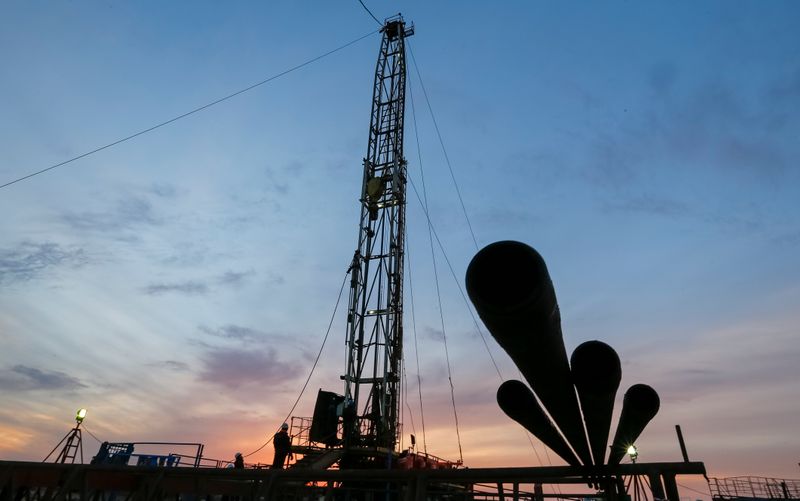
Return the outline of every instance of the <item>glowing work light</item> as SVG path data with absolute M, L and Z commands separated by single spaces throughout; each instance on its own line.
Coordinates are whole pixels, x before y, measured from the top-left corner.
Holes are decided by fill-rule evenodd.
M 84 408 L 82 408 L 77 411 L 76 417 L 76 421 L 77 423 L 81 423 L 84 419 L 88 411 Z
M 627 448 L 627 453 L 631 459 L 631 461 L 635 463 L 635 462 L 638 457 L 638 450 L 636 446 L 632 444 Z

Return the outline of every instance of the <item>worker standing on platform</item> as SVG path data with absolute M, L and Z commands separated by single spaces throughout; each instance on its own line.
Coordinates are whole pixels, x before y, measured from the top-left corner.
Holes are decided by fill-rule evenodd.
M 244 462 L 243 457 L 241 452 L 237 452 L 235 455 L 235 459 L 233 465 L 234 469 L 244 469 Z
M 272 468 L 283 468 L 287 455 L 291 458 L 292 457 L 291 450 L 291 439 L 288 434 L 288 429 L 289 427 L 287 423 L 283 423 L 279 432 L 275 434 L 273 439 L 274 453 L 274 458 Z

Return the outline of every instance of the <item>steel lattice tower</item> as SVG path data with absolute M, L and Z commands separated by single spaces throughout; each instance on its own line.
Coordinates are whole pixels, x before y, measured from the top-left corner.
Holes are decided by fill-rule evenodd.
M 361 207 L 358 245 L 351 267 L 351 283 L 347 327 L 347 364 L 344 378 L 346 402 L 352 402 L 355 415 L 345 421 L 344 435 L 348 444 L 372 446 L 394 450 L 400 427 L 400 383 L 402 354 L 403 272 L 406 197 L 406 163 L 403 153 L 403 135 L 406 76 L 405 38 L 413 34 L 413 26 L 408 28 L 400 15 L 387 20 L 382 30 L 382 42 L 376 68 L 367 153 L 364 164 L 360 201 Z

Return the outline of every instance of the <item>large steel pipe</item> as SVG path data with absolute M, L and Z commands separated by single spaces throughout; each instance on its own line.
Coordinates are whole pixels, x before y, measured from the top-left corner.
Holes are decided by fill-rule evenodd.
M 646 426 L 658 412 L 660 405 L 660 400 L 655 390 L 646 384 L 637 384 L 630 387 L 624 396 L 622 410 L 609 457 L 608 465 L 616 465 L 623 458 L 629 446 L 633 445 Z
M 592 464 L 578 402 L 572 382 L 561 330 L 560 315 L 553 286 L 544 261 L 537 251 L 525 244 L 513 241 L 503 241 L 490 244 L 475 255 L 467 270 L 466 285 L 469 296 L 481 318 L 496 340 L 510 356 L 576 453 L 585 464 Z
M 573 381 L 577 390 L 593 458 L 595 464 L 600 465 L 604 463 L 611 423 L 615 397 L 621 380 L 621 366 L 619 357 L 612 347 L 600 341 L 595 340 L 583 343 L 574 350 L 570 360 Z
M 504 382 L 497 390 L 497 401 L 499 406 L 509 417 L 518 422 L 570 465 L 580 466 L 580 462 L 536 400 L 534 395 L 531 391 L 523 382 L 516 380 L 510 380 Z

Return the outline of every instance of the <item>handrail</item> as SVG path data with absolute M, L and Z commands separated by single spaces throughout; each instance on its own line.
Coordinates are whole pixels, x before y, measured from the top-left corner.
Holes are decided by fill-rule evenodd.
M 800 480 L 790 479 L 780 479 L 768 477 L 744 476 L 722 478 L 708 478 L 709 488 L 713 498 L 722 500 L 743 498 L 756 499 L 769 499 L 796 500 L 800 499 Z
M 618 478 L 622 475 L 642 475 L 663 480 L 667 498 L 671 501 L 680 501 L 677 487 L 672 491 L 668 485 L 674 484 L 676 475 L 705 475 L 703 463 L 642 463 L 596 467 L 555 466 L 551 467 L 450 469 L 432 470 L 351 470 L 192 468 L 141 467 L 105 464 L 83 465 L 0 461 L 0 495 L 5 499 L 25 499 L 29 501 L 50 501 L 55 500 L 88 501 L 102 498 L 103 494 L 127 494 L 117 498 L 132 501 L 167 501 L 179 496 L 236 496 L 243 500 L 274 499 L 327 496 L 335 491 L 347 495 L 365 490 L 396 495 L 398 499 L 421 500 L 444 493 L 456 494 L 470 500 L 499 499 L 512 493 L 525 494 L 524 499 L 542 500 L 542 485 L 572 485 L 575 490 L 587 490 L 587 478 L 603 486 L 603 492 L 587 491 L 586 495 L 616 501 L 621 499 Z M 530 489 L 525 486 L 534 486 L 535 497 L 529 497 Z M 576 496 L 563 494 L 563 498 Z

